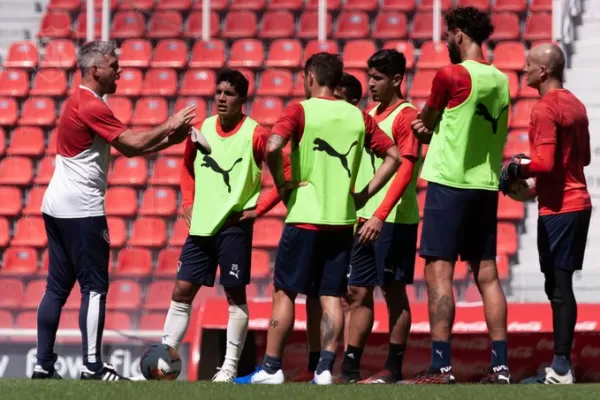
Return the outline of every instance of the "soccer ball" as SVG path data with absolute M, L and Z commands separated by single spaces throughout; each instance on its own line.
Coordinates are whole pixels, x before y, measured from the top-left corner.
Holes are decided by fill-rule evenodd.
M 180 357 L 176 350 L 164 344 L 154 344 L 144 352 L 140 360 L 140 369 L 144 377 L 148 380 L 175 380 L 179 376 L 182 365 Z
M 526 179 L 520 179 L 512 181 L 509 185 L 509 189 L 507 195 L 512 199 L 516 201 L 522 202 L 526 202 L 535 199 L 537 196 L 535 178 L 528 178 Z M 526 165 L 530 163 L 530 158 L 524 156 L 520 158 L 520 164 Z

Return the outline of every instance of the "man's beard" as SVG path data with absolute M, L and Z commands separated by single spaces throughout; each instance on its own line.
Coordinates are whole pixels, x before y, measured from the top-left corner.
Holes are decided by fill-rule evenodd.
M 462 58 L 460 52 L 460 48 L 454 43 L 449 43 L 448 46 L 448 50 L 450 59 L 453 64 L 458 64 L 462 62 Z

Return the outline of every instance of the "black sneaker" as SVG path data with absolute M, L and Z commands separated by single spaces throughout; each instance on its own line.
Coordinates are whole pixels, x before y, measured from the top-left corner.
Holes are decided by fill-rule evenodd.
M 414 378 L 406 380 L 402 380 L 397 382 L 399 384 L 455 384 L 456 380 L 452 373 L 452 369 L 451 367 L 440 369 L 435 369 L 429 366 L 429 368 L 417 374 Z
M 117 373 L 115 368 L 108 364 L 104 364 L 103 368 L 96 372 L 91 371 L 84 366 L 81 371 L 80 378 L 82 380 L 92 380 L 113 381 L 117 381 L 121 380 L 125 381 L 129 381 L 130 379 L 124 377 Z
M 53 368 L 48 370 L 44 370 L 41 366 L 37 365 L 36 365 L 32 374 L 31 379 L 56 379 L 60 380 L 64 378 Z
M 503 365 L 501 366 L 493 367 L 489 369 L 488 375 L 484 377 L 481 381 L 482 384 L 510 384 L 510 375 L 509 368 Z

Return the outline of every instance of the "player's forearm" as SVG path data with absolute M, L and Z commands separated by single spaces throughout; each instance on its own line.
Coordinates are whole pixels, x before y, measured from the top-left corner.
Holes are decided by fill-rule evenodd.
M 280 200 L 280 198 L 276 187 L 274 187 L 269 190 L 265 192 L 261 192 L 259 196 L 256 211 L 257 217 L 260 217 L 266 214 L 278 204 Z
M 534 177 L 551 172 L 554 167 L 556 144 L 543 144 L 536 147 L 536 155 L 531 160 L 529 164 L 520 164 L 519 173 L 523 178 L 529 178 Z
M 195 192 L 195 183 L 193 174 L 190 171 L 187 165 L 186 160 L 184 160 L 181 167 L 180 178 L 180 185 L 182 196 L 182 206 L 184 210 L 189 207 L 193 205 Z
M 439 116 L 440 116 L 440 112 L 426 105 L 423 108 L 423 109 L 419 115 L 419 117 L 423 122 L 426 128 L 432 131 L 434 130 L 438 122 Z
M 382 202 L 373 215 L 384 221 L 388 216 L 392 209 L 398 202 L 403 195 L 406 189 L 410 183 L 412 178 L 415 166 L 415 162 L 413 158 L 407 157 L 403 157 L 399 168 Z
M 363 189 L 369 198 L 373 197 L 388 182 L 399 167 L 401 163 L 401 161 L 396 148 L 392 146 L 388 151 L 385 156 L 384 160 L 367 186 Z
M 167 122 L 156 127 L 148 131 L 138 133 L 133 136 L 132 146 L 137 155 L 142 155 L 151 153 L 165 148 L 172 144 L 169 141 L 169 136 L 173 130 L 172 125 L 168 120 Z
M 269 139 L 266 146 L 265 157 L 268 169 L 273 177 L 276 187 L 281 186 L 285 181 L 282 152 L 286 142 L 284 138 L 273 133 Z

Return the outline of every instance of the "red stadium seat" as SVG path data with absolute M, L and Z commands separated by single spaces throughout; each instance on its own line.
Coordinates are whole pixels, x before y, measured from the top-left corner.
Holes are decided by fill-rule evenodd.
M 537 99 L 540 97 L 539 92 L 535 89 L 527 85 L 527 77 L 524 73 L 521 78 L 520 83 L 520 87 L 518 95 L 521 98 L 533 98 Z
M 174 222 L 172 228 L 172 232 L 169 238 L 168 244 L 169 246 L 182 247 L 186 240 L 189 233 L 189 228 L 186 223 L 184 219 L 180 218 Z
M 1 126 L 0 128 L 0 156 L 4 156 L 5 155 L 6 147 L 6 134 L 3 128 Z M 0 125 L 4 125 L 2 123 L 3 116 L 2 115 L 2 105 L 3 99 L 0 98 Z
M 305 48 L 304 53 L 303 63 L 305 62 L 313 55 L 320 52 L 327 52 L 333 54 L 338 54 L 340 51 L 337 42 L 332 40 L 328 40 L 323 42 L 319 42 L 318 40 L 309 40 Z
M 529 126 L 530 118 L 533 107 L 537 102 L 539 100 L 527 99 L 517 101 L 514 107 L 514 112 L 509 124 L 509 128 L 522 128 L 527 129 Z
M 177 195 L 173 189 L 164 187 L 157 188 L 147 188 L 142 199 L 142 205 L 138 214 L 145 216 L 161 216 L 168 217 L 176 214 L 177 208 Z
M 20 308 L 23 300 L 24 292 L 24 286 L 21 280 L 15 279 L 5 278 L 0 280 L 0 308 Z
M 145 75 L 142 87 L 142 95 L 147 96 L 160 96 L 173 97 L 177 94 L 178 79 L 176 71 L 170 68 L 154 68 L 148 70 Z
M 59 329 L 79 329 L 79 311 L 73 311 L 71 312 L 62 312 L 59 324 Z M 81 339 L 67 338 L 62 340 L 66 342 L 70 341 L 75 342 Z M 75 295 L 80 296 L 77 292 Z
M 295 75 L 294 85 L 292 89 L 292 94 L 293 96 L 304 97 L 299 101 L 305 100 L 305 96 L 304 85 L 303 74 L 299 73 Z
M 410 98 L 420 97 L 427 98 L 430 94 L 432 81 L 437 71 L 431 70 L 418 70 L 413 76 L 413 80 L 410 92 Z
M 226 16 L 223 25 L 223 30 L 221 34 L 222 37 L 228 39 L 243 39 L 256 37 L 258 26 L 258 22 L 256 14 L 254 12 L 245 10 L 240 10 L 238 11 L 229 11 Z
M 164 123 L 168 118 L 168 105 L 166 99 L 162 97 L 145 97 L 139 99 L 136 103 L 131 123 L 134 125 L 148 125 L 152 126 Z
M 137 282 L 128 280 L 117 281 L 111 282 L 109 288 L 106 299 L 106 305 L 108 309 L 117 309 L 133 311 L 139 309 L 141 305 L 141 290 L 139 285 Z M 113 312 L 108 314 L 114 314 Z M 118 272 L 123 272 L 122 270 Z
M 135 215 L 138 208 L 137 194 L 135 189 L 127 187 L 111 187 L 107 189 L 105 197 L 105 207 L 107 216 L 132 217 Z
M 129 246 L 138 247 L 162 247 L 166 245 L 167 237 L 166 224 L 164 218 L 144 217 L 134 221 L 131 231 L 131 236 L 128 243 Z
M 182 160 L 181 158 L 171 157 L 160 157 L 155 160 L 153 171 L 148 182 L 153 185 L 179 185 L 180 175 L 180 171 Z
M 119 80 L 115 83 L 117 83 L 117 89 L 115 94 L 118 96 L 133 96 L 135 97 L 140 96 L 142 88 L 143 77 L 141 69 L 129 68 L 124 68 L 121 73 Z
M 145 12 L 151 11 L 154 7 L 155 0 L 127 0 L 125 1 L 121 1 L 119 8 L 123 10 L 133 9 Z
M 238 68 L 239 72 L 240 72 L 245 76 L 249 83 L 248 94 L 248 96 L 253 96 L 256 87 L 255 80 L 255 76 L 254 72 L 250 69 L 246 68 Z
M 23 210 L 23 215 L 32 216 L 42 216 L 41 208 L 43 200 L 44 195 L 47 188 L 46 186 L 35 186 L 28 191 L 27 200 L 25 208 Z
M 196 105 L 196 117 L 192 120 L 191 124 L 195 126 L 199 123 L 203 122 L 206 117 L 207 109 L 207 105 L 205 100 L 199 97 L 179 97 L 176 102 L 174 108 L 174 112 L 177 112 L 185 107 L 189 105 Z M 178 146 L 173 146 L 162 151 L 161 154 L 166 155 L 172 155 L 172 149 Z M 176 153 L 180 153 L 178 150 Z M 183 153 L 180 154 L 183 155 Z
M 433 41 L 426 41 L 421 47 L 421 54 L 417 64 L 417 68 L 422 69 L 438 69 L 446 65 L 450 64 L 450 60 L 446 44 L 440 43 L 436 45 Z
M 20 276 L 29 276 L 36 273 L 38 268 L 38 260 L 36 250 L 30 247 L 10 247 L 4 252 L 2 269 L 0 271 L 3 275 Z
M 344 7 L 346 10 L 361 11 L 367 12 L 371 13 L 377 11 L 378 7 L 378 0 L 347 0 Z
M 419 5 L 418 7 L 418 11 L 432 11 L 433 9 L 434 0 L 421 0 Z M 453 4 L 453 0 L 442 0 L 441 3 L 441 7 L 442 11 L 445 11 L 451 8 Z
M 506 159 L 510 159 L 513 155 L 521 153 L 529 153 L 530 149 L 528 133 L 526 129 L 523 130 L 514 130 L 509 132 L 504 149 L 503 156 Z
M 58 11 L 54 12 L 47 12 L 42 18 L 38 35 L 38 37 L 42 39 L 65 38 L 70 38 L 72 31 L 72 21 L 69 13 L 64 11 Z
M 67 78 L 65 70 L 48 68 L 49 69 L 42 69 L 37 71 L 33 86 L 30 91 L 30 95 L 37 96 L 64 96 L 67 91 Z
M 381 11 L 400 11 L 406 13 L 411 13 L 415 11 L 416 7 L 416 0 L 382 0 L 381 7 Z
M 148 40 L 142 39 L 127 39 L 122 43 L 120 48 L 119 63 L 120 67 L 125 68 L 129 67 L 146 68 L 150 65 L 150 61 L 152 56 L 152 45 Z
M 9 126 L 14 126 L 18 119 L 18 105 L 16 100 L 13 98 L 2 97 L 4 98 L 0 98 L 0 125 Z M 3 155 L 5 148 L 5 139 L 4 132 L 2 129 L 2 150 L 0 150 L 0 155 Z
M 517 230 L 515 224 L 503 222 L 498 224 L 498 230 L 497 234 L 498 238 L 498 245 L 497 249 L 498 253 L 503 254 L 512 255 L 516 254 L 518 246 L 517 240 Z
M 496 258 L 497 267 L 498 271 L 498 275 L 501 282 L 505 282 L 509 279 L 510 271 L 510 267 L 508 257 L 506 254 L 499 254 Z
M 109 10 L 113 13 L 116 9 L 120 0 L 109 0 Z M 103 0 L 94 0 L 94 8 L 97 10 L 102 10 L 103 6 Z
M 230 9 L 237 10 L 243 10 L 262 11 L 265 7 L 266 0 L 231 0 Z
M 47 9 L 53 11 L 57 11 L 63 10 L 67 11 L 74 12 L 79 10 L 81 5 L 81 0 L 50 0 L 47 6 Z
M 262 41 L 254 39 L 240 39 L 233 43 L 230 49 L 229 65 L 234 68 L 244 67 L 251 68 L 258 68 L 263 66 L 264 62 L 264 50 Z
M 43 131 L 37 127 L 18 127 L 12 131 L 11 138 L 11 143 L 7 150 L 7 155 L 24 156 L 39 157 L 43 154 L 45 147 Z
M 69 96 L 70 95 L 74 92 L 75 89 L 77 89 L 81 82 L 81 71 L 77 68 L 71 75 L 71 83 L 68 92 Z
M 490 38 L 491 41 L 514 40 L 518 40 L 520 36 L 520 22 L 518 14 L 514 13 L 505 12 L 503 13 L 492 13 L 492 23 L 494 24 L 495 28 Z
M 114 14 L 111 30 L 111 37 L 115 39 L 130 39 L 143 38 L 145 35 L 146 20 L 143 13 L 138 11 L 119 11 Z
M 34 184 L 41 185 L 45 185 L 49 184 L 51 178 L 54 172 L 55 166 L 55 156 L 45 156 L 38 164 L 37 173 L 34 180 Z
M 10 236 L 11 236 L 9 223 L 7 219 L 3 217 L 0 217 L 0 248 L 4 248 L 8 247 L 10 240 Z
M 271 126 L 275 124 L 279 118 L 284 107 L 283 101 L 278 97 L 267 96 L 269 97 L 256 97 L 253 102 L 250 113 L 259 124 L 267 126 Z
M 24 97 L 28 94 L 29 88 L 29 77 L 27 71 L 20 69 L 8 69 L 0 72 L 0 96 Z
M 33 165 L 31 159 L 24 157 L 7 157 L 0 160 L 0 185 L 15 185 L 20 186 L 29 185 L 33 177 Z
M 422 190 L 424 191 L 419 191 L 417 194 L 417 200 L 418 204 L 419 212 L 420 217 L 423 218 L 424 207 L 426 195 L 426 190 Z
M 154 11 L 151 15 L 146 36 L 153 39 L 170 38 L 182 37 L 184 29 L 183 24 L 183 19 L 181 13 L 174 11 Z
M 180 69 L 186 67 L 188 50 L 186 42 L 179 39 L 164 39 L 159 41 L 154 50 L 154 56 L 150 65 L 154 68 L 175 68 Z
M 527 0 L 495 0 L 493 7 L 493 11 L 498 12 L 511 12 L 524 13 L 527 7 Z
M 67 300 L 63 309 L 70 310 L 79 310 L 81 302 L 81 290 L 78 282 L 76 282 Z
M 107 223 L 109 232 L 110 240 L 110 248 L 121 248 L 125 246 L 127 239 L 127 230 L 125 221 L 121 218 L 115 217 L 107 217 Z
M 73 33 L 73 38 L 80 40 L 86 40 L 87 36 L 87 11 L 82 11 L 78 16 L 76 23 L 76 29 Z M 101 11 L 96 10 L 94 14 L 94 36 L 95 40 L 100 39 L 101 33 L 101 22 L 102 20 Z
M 51 98 L 45 97 L 30 97 L 23 103 L 22 108 L 21 116 L 18 122 L 19 125 L 26 125 L 43 126 L 48 127 L 54 125 L 56 118 L 56 104 Z
M 263 72 L 260 80 L 260 84 L 257 90 L 257 95 L 262 96 L 277 96 L 288 97 L 291 95 L 293 84 L 293 77 L 291 71 L 280 69 L 268 69 Z
M 260 30 L 258 34 L 258 38 L 268 39 L 289 38 L 294 36 L 294 30 L 295 24 L 294 15 L 290 12 L 283 10 L 277 11 L 267 11 L 263 16 Z
M 15 322 L 15 327 L 23 329 L 37 329 L 37 311 L 30 311 L 28 312 L 20 312 L 17 316 Z M 16 342 L 20 342 L 29 341 L 30 339 L 22 337 L 17 336 L 10 339 Z
M 256 220 L 254 227 L 253 242 L 253 247 L 266 248 L 274 248 L 278 245 L 283 228 L 283 222 L 281 219 L 269 218 L 262 218 Z
M 498 219 L 501 220 L 522 221 L 525 216 L 525 208 L 524 203 L 515 201 L 506 196 L 499 194 L 498 211 Z
M 155 281 L 150 284 L 146 293 L 144 305 L 144 309 L 149 310 L 168 310 L 171 300 L 171 296 L 173 289 L 175 283 L 171 280 L 162 280 L 160 281 Z M 201 288 L 200 293 L 201 291 L 208 288 Z
M 146 313 L 141 316 L 139 322 L 138 328 L 142 330 L 162 330 L 164 326 L 165 318 L 165 313 L 159 312 L 155 312 L 153 313 Z
M 186 11 L 192 8 L 192 0 L 157 0 L 156 7 L 154 7 L 158 10 L 169 10 Z
M 333 36 L 338 39 L 361 39 L 369 36 L 370 32 L 370 21 L 368 16 L 365 12 L 357 11 L 342 11 L 338 17 L 336 23 L 336 29 Z
M 508 78 L 509 87 L 510 91 L 510 95 L 511 99 L 515 99 L 517 97 L 519 89 L 519 84 L 517 75 L 515 71 L 505 71 L 505 74 Z
M 125 312 L 111 312 L 106 314 L 105 321 L 105 329 L 110 330 L 116 330 L 118 331 L 129 330 L 133 328 L 130 314 Z M 124 342 L 129 341 L 125 335 L 121 337 L 111 339 L 112 342 Z M 128 307 L 128 305 L 125 306 Z
M 318 13 L 315 11 L 306 11 L 301 14 L 298 24 L 298 29 L 296 37 L 300 39 L 316 39 L 318 32 Z M 328 12 L 326 18 L 326 33 L 327 37 L 330 37 L 332 33 L 332 25 L 333 25 L 331 13 Z
M 38 63 L 38 52 L 35 43 L 27 41 L 18 41 L 12 43 L 9 48 L 6 57 L 3 62 L 4 68 L 17 68 L 32 69 L 37 67 Z
M 524 45 L 520 42 L 502 42 L 497 44 L 494 50 L 494 57 L 493 64 L 498 68 L 502 70 L 511 70 L 522 71 L 525 65 L 525 53 L 526 51 Z
M 199 41 L 196 41 L 192 49 L 191 57 L 189 63 L 189 68 L 213 68 L 215 69 L 223 67 L 225 63 L 225 46 L 221 40 Z
M 302 48 L 300 42 L 295 39 L 276 39 L 271 44 L 265 66 L 269 68 L 298 68 L 300 65 L 302 57 Z
M 376 50 L 375 44 L 370 40 L 351 40 L 346 42 L 343 51 L 343 60 L 345 68 L 366 68 L 368 59 Z
M 433 33 L 433 16 L 431 12 L 417 12 L 413 18 L 412 27 L 410 35 L 412 39 L 423 40 L 431 40 Z M 440 21 L 441 25 L 441 32 L 446 32 L 446 27 L 445 22 L 442 18 Z
M 268 251 L 262 250 L 252 250 L 251 273 L 252 279 L 260 279 L 262 280 L 271 278 L 271 270 L 270 255 Z
M 120 276 L 145 276 L 151 273 L 152 267 L 152 257 L 150 249 L 138 248 L 126 248 L 119 251 L 115 273 Z
M 178 267 L 179 258 L 181 250 L 177 248 L 168 248 L 160 251 L 158 258 L 157 267 L 154 276 L 167 276 L 172 277 L 176 276 Z
M 129 125 L 132 117 L 133 108 L 132 103 L 130 99 L 126 97 L 110 96 L 107 101 L 108 106 L 113 112 L 116 118 L 120 121 L 125 125 Z
M 326 2 L 326 7 L 327 11 L 336 11 L 334 12 L 340 11 L 341 7 L 341 0 L 332 0 Z M 305 10 L 318 11 L 319 4 L 319 0 L 307 0 L 305 7 Z
M 202 96 L 206 97 L 214 95 L 216 82 L 216 75 L 213 70 L 205 69 L 190 69 L 185 72 L 179 93 L 181 96 Z
M 467 302 L 480 302 L 482 299 L 481 295 L 477 286 L 476 283 L 472 282 L 467 287 L 464 292 L 462 297 L 462 301 Z
M 490 8 L 490 1 L 488 0 L 457 0 L 457 7 L 461 7 L 472 6 L 484 12 L 488 12 Z
M 550 40 L 552 35 L 552 17 L 551 13 L 545 12 L 538 12 L 536 13 L 530 13 L 527 18 L 525 22 L 525 28 L 523 38 L 528 41 L 545 40 Z
M 20 219 L 16 222 L 13 238 L 11 242 L 11 246 L 28 246 L 39 248 L 47 246 L 47 239 L 43 219 L 40 217 L 28 217 Z
M 76 51 L 73 42 L 69 40 L 59 39 L 50 42 L 46 45 L 43 58 L 40 64 L 40 68 L 56 68 L 71 69 L 75 67 L 76 61 Z
M 141 186 L 146 184 L 147 176 L 147 160 L 143 157 L 125 158 L 127 157 L 118 157 L 115 161 L 113 167 L 109 172 L 108 179 L 108 183 L 111 185 Z
M 368 92 L 368 76 L 365 70 L 363 69 L 347 69 L 345 72 L 357 78 L 361 84 L 361 85 L 364 97 Z
M 267 9 L 272 10 L 287 10 L 295 12 L 299 12 L 304 5 L 303 0 L 269 0 L 267 5 Z
M 28 283 L 24 293 L 22 308 L 27 309 L 34 309 L 38 308 L 39 304 L 44 293 L 46 288 L 46 280 L 33 280 Z
M 531 2 L 529 6 L 529 10 L 533 12 L 545 11 L 546 12 L 552 12 L 552 0 L 531 0 Z
M 407 70 L 413 69 L 415 63 L 414 48 L 410 41 L 405 41 L 401 40 L 401 41 L 392 40 L 385 42 L 383 48 L 388 49 L 394 49 L 404 54 L 407 63 L 406 66 Z
M 38 275 L 48 275 L 49 259 L 48 249 L 44 249 L 43 253 L 42 254 L 41 267 L 39 271 L 38 270 Z
M 0 216 L 7 217 L 15 217 L 19 215 L 21 211 L 22 207 L 22 202 L 21 191 L 19 188 L 10 186 L 0 186 L 0 199 L 3 199 L 0 203 Z
M 187 28 L 184 33 L 184 36 L 189 39 L 194 39 L 202 37 L 202 12 L 194 11 L 190 15 L 187 21 Z M 219 15 L 213 7 L 210 14 L 210 37 L 212 38 L 219 37 L 220 29 L 220 20 Z
M 378 13 L 375 19 L 372 38 L 382 40 L 406 38 L 408 31 L 408 23 L 406 15 L 403 12 L 387 11 Z

